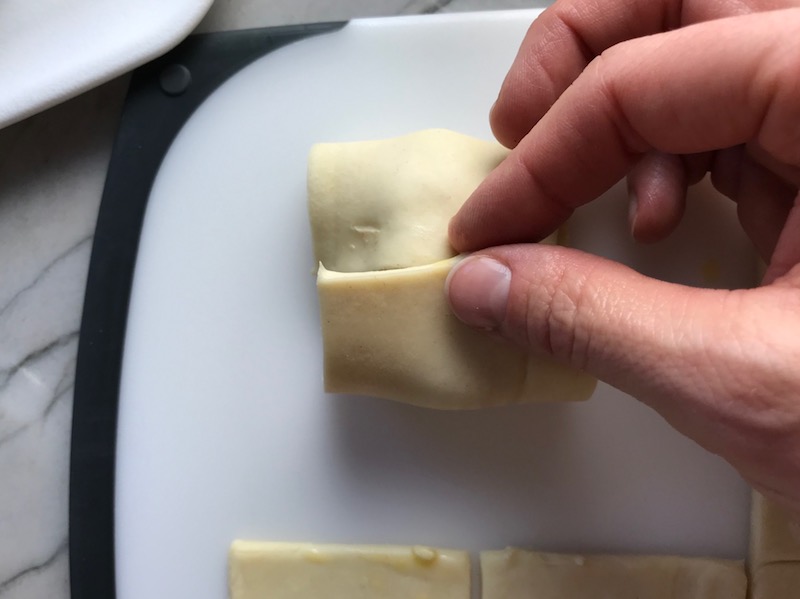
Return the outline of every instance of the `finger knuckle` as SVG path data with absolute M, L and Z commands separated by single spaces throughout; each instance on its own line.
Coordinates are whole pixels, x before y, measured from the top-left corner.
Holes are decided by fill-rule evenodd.
M 760 70 L 752 79 L 753 94 L 757 102 L 763 102 L 765 107 L 762 115 L 757 138 L 767 151 L 784 163 L 791 165 L 800 165 L 800 130 L 796 127 L 787 127 L 786 123 L 797 122 L 800 117 L 800 81 L 796 75 L 800 69 L 800 39 L 793 33 L 800 24 L 800 9 L 794 9 L 788 18 L 793 24 L 790 37 L 776 36 L 776 42 L 769 49 L 768 55 L 760 65 Z
M 574 367 L 582 369 L 586 367 L 591 337 L 589 312 L 592 304 L 587 276 L 579 271 L 572 271 L 565 267 L 563 263 L 550 263 L 541 271 L 547 274 L 541 280 L 533 283 L 526 307 L 524 328 L 528 336 L 527 343 L 532 346 L 542 348 L 548 353 Z

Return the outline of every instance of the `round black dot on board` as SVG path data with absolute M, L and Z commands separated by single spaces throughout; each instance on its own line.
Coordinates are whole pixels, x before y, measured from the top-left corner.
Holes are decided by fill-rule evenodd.
M 184 93 L 191 83 L 191 73 L 188 68 L 180 64 L 173 64 L 164 68 L 161 73 L 159 79 L 160 86 L 164 93 L 174 96 Z

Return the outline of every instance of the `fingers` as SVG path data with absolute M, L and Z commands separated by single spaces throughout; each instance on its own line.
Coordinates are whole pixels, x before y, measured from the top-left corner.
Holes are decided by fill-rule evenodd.
M 674 386 L 679 383 L 666 381 L 698 358 L 691 352 L 702 352 L 700 333 L 695 339 L 696 329 L 684 330 L 691 312 L 719 313 L 723 296 L 704 290 L 695 290 L 649 279 L 617 263 L 567 248 L 533 244 L 488 249 L 466 259 L 454 268 L 448 283 L 449 298 L 455 314 L 470 325 L 498 332 L 520 345 L 536 352 L 544 352 L 579 369 L 583 369 L 624 390 L 639 395 L 652 395 L 652 372 L 665 371 L 657 384 Z
M 471 256 L 455 267 L 448 280 L 448 295 L 455 314 L 470 325 L 491 330 L 532 351 L 547 354 L 590 373 L 641 400 L 660 412 L 672 425 L 708 449 L 723 456 L 764 486 L 783 479 L 800 481 L 800 477 L 786 478 L 790 467 L 800 474 L 800 461 L 782 462 L 775 454 L 779 447 L 795 457 L 800 449 L 800 403 L 796 400 L 800 384 L 794 365 L 800 357 L 797 340 L 800 318 L 796 313 L 796 289 L 765 288 L 735 292 L 689 288 L 650 279 L 616 263 L 567 248 L 533 244 L 490 249 Z M 765 472 L 766 463 L 775 469 Z
M 753 242 L 759 254 L 766 262 L 770 261 L 797 191 L 796 187 L 788 183 L 774 173 L 753 160 L 744 145 L 716 152 L 711 169 L 712 184 L 722 193 L 737 202 L 737 209 L 740 222 L 744 230 Z
M 641 242 L 655 242 L 668 236 L 680 222 L 684 212 L 688 179 L 688 174 L 683 161 L 679 156 L 654 152 L 650 152 L 644 156 L 628 175 L 628 190 L 630 198 L 629 222 L 633 238 Z
M 753 158 L 749 147 L 738 146 L 716 152 L 683 157 L 655 152 L 647 153 L 628 175 L 628 186 L 631 203 L 629 218 L 632 236 L 639 242 L 653 242 L 664 238 L 672 232 L 679 223 L 684 211 L 687 186 L 698 182 L 707 171 L 712 172 L 712 181 L 718 190 L 737 203 L 740 222 L 764 261 L 770 260 L 797 194 L 797 185 L 788 181 Z M 785 266 L 773 272 L 774 277 L 786 271 Z M 782 167 L 783 173 L 792 174 L 792 168 Z M 795 263 L 800 260 L 798 251 Z M 786 239 L 794 239 L 787 234 Z M 788 252 L 792 257 L 796 252 Z
M 515 147 L 533 126 L 593 59 L 607 49 L 623 41 L 657 33 L 708 20 L 796 6 L 796 0 L 725 0 L 718 2 L 699 0 L 561 0 L 545 11 L 531 26 L 501 88 L 497 101 L 492 110 L 490 120 L 495 135 L 500 142 L 511 148 Z
M 775 249 L 771 256 L 762 284 L 769 284 L 777 280 L 800 276 L 800 237 L 798 233 L 800 229 L 800 194 L 795 199 L 785 220 L 785 224 L 776 243 Z
M 799 10 L 792 10 L 714 21 L 620 44 L 592 63 L 559 99 L 503 163 L 478 188 L 450 224 L 451 243 L 461 252 L 500 244 L 541 239 L 556 228 L 577 207 L 594 199 L 620 179 L 650 150 L 675 154 L 699 153 L 737 145 L 757 137 L 766 151 L 789 164 L 793 137 L 785 123 L 800 122 L 800 102 L 788 102 L 793 93 L 800 98 L 800 83 L 795 75 L 800 66 Z

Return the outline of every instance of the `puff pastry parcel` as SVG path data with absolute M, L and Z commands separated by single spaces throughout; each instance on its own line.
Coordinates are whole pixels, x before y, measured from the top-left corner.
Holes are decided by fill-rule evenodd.
M 444 295 L 445 278 L 458 259 L 448 242 L 447 223 L 482 180 L 509 154 L 502 146 L 446 130 L 427 130 L 388 140 L 314 145 L 310 153 L 308 176 L 309 213 L 315 253 L 319 266 L 317 281 L 323 334 L 325 387 L 328 392 L 364 394 L 439 409 L 468 409 L 522 402 L 583 400 L 593 394 L 595 379 L 542 357 L 531 358 L 523 351 L 468 328 L 452 315 Z

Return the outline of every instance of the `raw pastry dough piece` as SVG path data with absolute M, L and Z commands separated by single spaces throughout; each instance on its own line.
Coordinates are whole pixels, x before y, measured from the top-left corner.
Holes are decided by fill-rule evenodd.
M 360 273 L 335 273 L 319 267 L 318 290 L 323 321 L 324 367 L 326 390 L 330 392 L 347 392 L 387 398 L 439 409 L 468 409 L 535 400 L 561 401 L 587 399 L 595 388 L 596 380 L 542 357 L 532 357 L 502 341 L 493 339 L 464 325 L 449 310 L 443 291 L 446 276 L 458 257 L 428 265 L 397 270 Z
M 425 547 L 330 545 L 235 541 L 231 547 L 229 558 L 229 575 L 230 599 L 470 599 L 470 562 L 467 552 Z
M 526 353 L 471 330 L 452 315 L 443 292 L 445 279 L 456 259 L 447 238 L 447 224 L 470 194 L 509 152 L 499 145 L 445 130 L 428 130 L 389 140 L 316 145 L 309 156 L 309 211 L 316 257 L 319 262 L 318 281 L 325 359 L 325 389 L 330 392 L 364 394 L 442 409 L 465 409 L 519 402 L 581 400 L 593 394 L 595 379 L 559 365 L 549 359 L 529 357 Z
M 663 556 L 585 556 L 542 553 L 512 549 L 481 553 L 481 563 L 483 584 L 482 599 L 746 599 L 747 583 L 743 562 L 710 559 Z
M 508 150 L 497 144 L 443 129 L 432 129 L 388 140 L 318 144 L 312 147 L 308 161 L 308 189 L 309 213 L 316 259 L 331 271 L 356 272 L 391 269 L 428 264 L 456 255 L 448 243 L 447 230 L 448 222 L 478 185 L 508 155 Z
M 798 599 L 800 595 L 800 563 L 774 563 L 759 568 L 751 578 L 751 599 Z
M 797 562 L 800 569 L 800 525 L 789 518 L 788 513 L 783 509 L 760 494 L 754 492 L 752 502 L 750 541 L 750 569 L 754 572 L 764 565 L 777 562 Z M 796 596 L 800 599 L 800 587 Z

